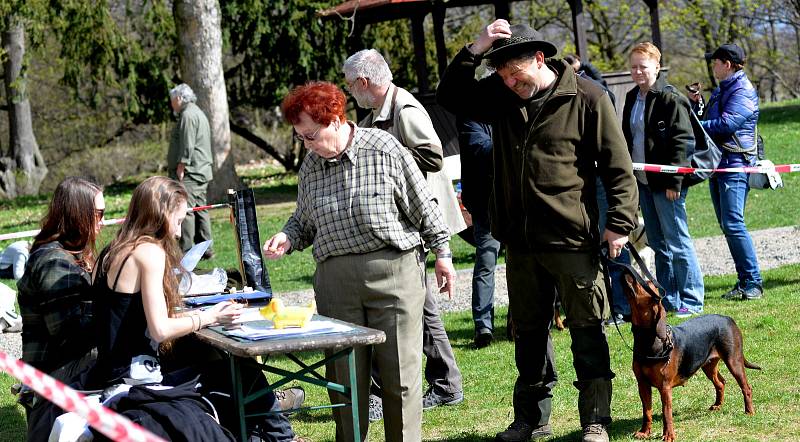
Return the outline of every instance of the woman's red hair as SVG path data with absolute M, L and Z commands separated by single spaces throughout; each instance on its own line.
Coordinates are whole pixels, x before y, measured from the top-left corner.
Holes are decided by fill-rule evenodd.
M 282 102 L 281 108 L 287 121 L 291 124 L 296 124 L 300 122 L 300 114 L 304 112 L 317 124 L 328 125 L 338 117 L 340 121 L 345 122 L 345 114 L 346 98 L 343 92 L 333 83 L 321 81 L 313 81 L 292 89 Z

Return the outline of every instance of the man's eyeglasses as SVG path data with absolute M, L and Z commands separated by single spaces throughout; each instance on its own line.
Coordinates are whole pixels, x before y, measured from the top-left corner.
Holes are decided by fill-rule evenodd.
M 314 141 L 316 138 L 318 134 L 324 125 L 320 125 L 314 133 L 309 136 L 310 135 L 304 135 L 299 133 L 295 133 L 294 137 L 300 142 L 310 141 Z
M 364 77 L 356 77 L 355 79 L 349 80 L 348 81 L 345 77 L 345 87 L 348 91 L 352 91 L 353 90 L 353 86 L 358 82 L 359 78 L 363 78 L 367 79 Z
M 97 220 L 102 220 L 104 217 L 105 209 L 94 209 L 95 216 Z

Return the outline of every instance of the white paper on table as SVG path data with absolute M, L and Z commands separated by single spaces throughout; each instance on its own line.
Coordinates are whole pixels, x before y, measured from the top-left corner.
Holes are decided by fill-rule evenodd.
M 240 315 L 237 319 L 233 321 L 235 324 L 239 324 L 256 321 L 264 321 L 265 319 L 260 313 L 260 307 L 248 307 L 240 310 Z
M 339 323 L 328 320 L 324 320 L 310 321 L 306 327 L 289 327 L 282 329 L 275 329 L 271 321 L 263 320 L 243 323 L 240 328 L 234 329 L 226 329 L 224 333 L 230 336 L 238 337 L 253 340 L 275 337 L 305 336 L 318 334 L 335 333 L 350 331 L 352 327 Z

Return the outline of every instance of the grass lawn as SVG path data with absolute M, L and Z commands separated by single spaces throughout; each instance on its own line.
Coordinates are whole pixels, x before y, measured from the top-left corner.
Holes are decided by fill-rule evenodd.
M 744 416 L 741 394 L 729 375 L 728 403 L 720 413 L 709 413 L 706 408 L 713 402 L 713 388 L 702 374 L 675 394 L 674 405 L 678 436 L 683 440 L 793 440 L 800 431 L 800 389 L 797 385 L 800 344 L 796 337 L 800 327 L 792 319 L 799 314 L 800 266 L 789 266 L 764 273 L 767 295 L 764 300 L 745 304 L 722 302 L 718 296 L 734 283 L 734 277 L 706 278 L 706 312 L 728 314 L 735 318 L 745 333 L 745 352 L 749 359 L 765 368 L 761 372 L 749 371 L 757 413 L 755 417 Z M 471 350 L 472 324 L 468 313 L 445 315 L 446 325 L 464 376 L 466 399 L 463 405 L 425 413 L 424 434 L 426 440 L 470 441 L 485 440 L 504 428 L 511 420 L 511 393 L 515 375 L 512 344 L 504 341 L 480 351 Z M 261 242 L 279 230 L 294 208 L 296 178 L 270 168 L 241 170 L 240 174 L 257 193 Z M 767 156 L 776 164 L 800 163 L 800 146 L 795 142 L 800 136 L 800 99 L 762 107 L 760 130 L 766 141 Z M 614 331 L 609 337 L 615 373 L 614 416 L 616 420 L 611 429 L 612 440 L 627 440 L 640 423 L 640 405 L 630 367 L 630 354 Z M 746 213 L 749 228 L 756 229 L 800 224 L 800 209 L 797 204 L 798 174 L 783 174 L 785 190 L 751 192 Z M 577 436 L 576 390 L 570 385 L 575 376 L 570 363 L 568 334 L 554 333 L 561 382 L 555 391 L 553 417 L 556 440 L 574 440 Z M 268 264 L 274 291 L 279 292 L 310 288 L 314 267 L 310 252 L 305 251 Z M 35 229 L 50 199 L 47 195 L 0 202 L 0 233 Z M 687 199 L 691 233 L 696 237 L 720 234 L 705 183 L 692 188 Z M 211 211 L 216 259 L 200 263 L 200 268 L 233 267 L 235 247 L 226 209 Z M 12 382 L 9 376 L 0 375 L 0 442 L 24 440 L 24 417 L 7 392 Z M 299 433 L 316 441 L 333 440 L 332 424 L 326 411 L 296 415 L 293 420 Z M 116 218 L 124 215 L 134 184 L 121 184 L 106 188 L 107 218 Z M 456 268 L 471 268 L 475 251 L 458 237 L 452 243 Z M 318 404 L 326 401 L 325 393 L 309 390 L 309 401 Z M 104 230 L 100 245 L 106 244 L 117 229 L 110 227 Z M 504 323 L 505 310 L 500 308 L 498 324 Z M 622 329 L 630 345 L 629 326 Z M 376 430 L 372 440 L 383 440 Z M 660 405 L 656 399 L 656 415 L 660 416 Z M 654 430 L 661 433 L 659 420 Z M 13 281 L 1 281 L 15 288 Z M 0 242 L 3 249 L 10 241 Z
M 800 433 L 800 386 L 796 383 L 800 369 L 800 343 L 797 339 L 800 325 L 793 319 L 800 315 L 800 264 L 765 272 L 766 296 L 763 300 L 750 302 L 722 301 L 719 296 L 735 282 L 732 277 L 706 277 L 706 312 L 732 316 L 743 331 L 745 357 L 762 367 L 762 371 L 748 370 L 747 375 L 752 387 L 756 416 L 744 415 L 742 394 L 725 367 L 720 370 L 728 382 L 725 406 L 718 412 L 707 411 L 714 399 L 714 388 L 701 372 L 690 380 L 687 385 L 674 391 L 673 404 L 678 439 L 686 441 L 731 440 L 740 441 L 794 441 Z M 465 401 L 459 406 L 438 408 L 424 413 L 423 436 L 426 441 L 489 441 L 512 420 L 511 394 L 516 375 L 513 344 L 504 339 L 505 327 L 498 327 L 496 343 L 482 350 L 470 349 L 473 330 L 469 313 L 446 314 L 444 318 L 464 379 Z M 614 422 L 610 429 L 611 440 L 619 441 L 634 440 L 631 435 L 640 426 L 641 408 L 631 366 L 631 352 L 614 329 L 608 329 L 613 369 L 616 374 L 612 406 Z M 570 384 L 574 380 L 568 331 L 553 333 L 560 381 L 555 390 L 551 423 L 555 434 L 552 440 L 565 441 L 580 440 L 577 406 L 577 390 Z M 24 417 L 7 392 L 12 378 L 0 374 L 0 441 L 24 440 Z M 333 440 L 333 421 L 327 409 L 293 415 L 291 419 L 297 433 L 317 442 Z M 320 388 L 306 386 L 307 404 L 327 404 L 327 394 Z M 654 435 L 662 431 L 660 401 L 654 391 Z M 370 441 L 383 441 L 382 422 L 372 425 Z M 624 324 L 620 329 L 628 346 L 633 344 L 629 326 Z M 505 308 L 498 311 L 498 324 L 505 324 Z M 279 365 L 290 366 L 284 361 L 278 360 Z M 670 317 L 671 325 L 680 321 Z

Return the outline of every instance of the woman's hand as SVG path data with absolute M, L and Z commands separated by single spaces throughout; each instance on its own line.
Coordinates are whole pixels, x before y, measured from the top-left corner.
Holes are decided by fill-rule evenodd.
M 265 258 L 270 259 L 277 259 L 283 256 L 291 247 L 291 242 L 288 237 L 284 232 L 278 232 L 265 242 L 263 249 Z
M 670 201 L 674 201 L 678 200 L 680 196 L 680 192 L 670 189 L 666 189 L 666 198 Z
M 216 304 L 201 314 L 201 318 L 203 318 L 202 326 L 206 326 L 214 324 L 229 325 L 240 317 L 242 305 L 240 304 L 229 301 L 225 301 Z

